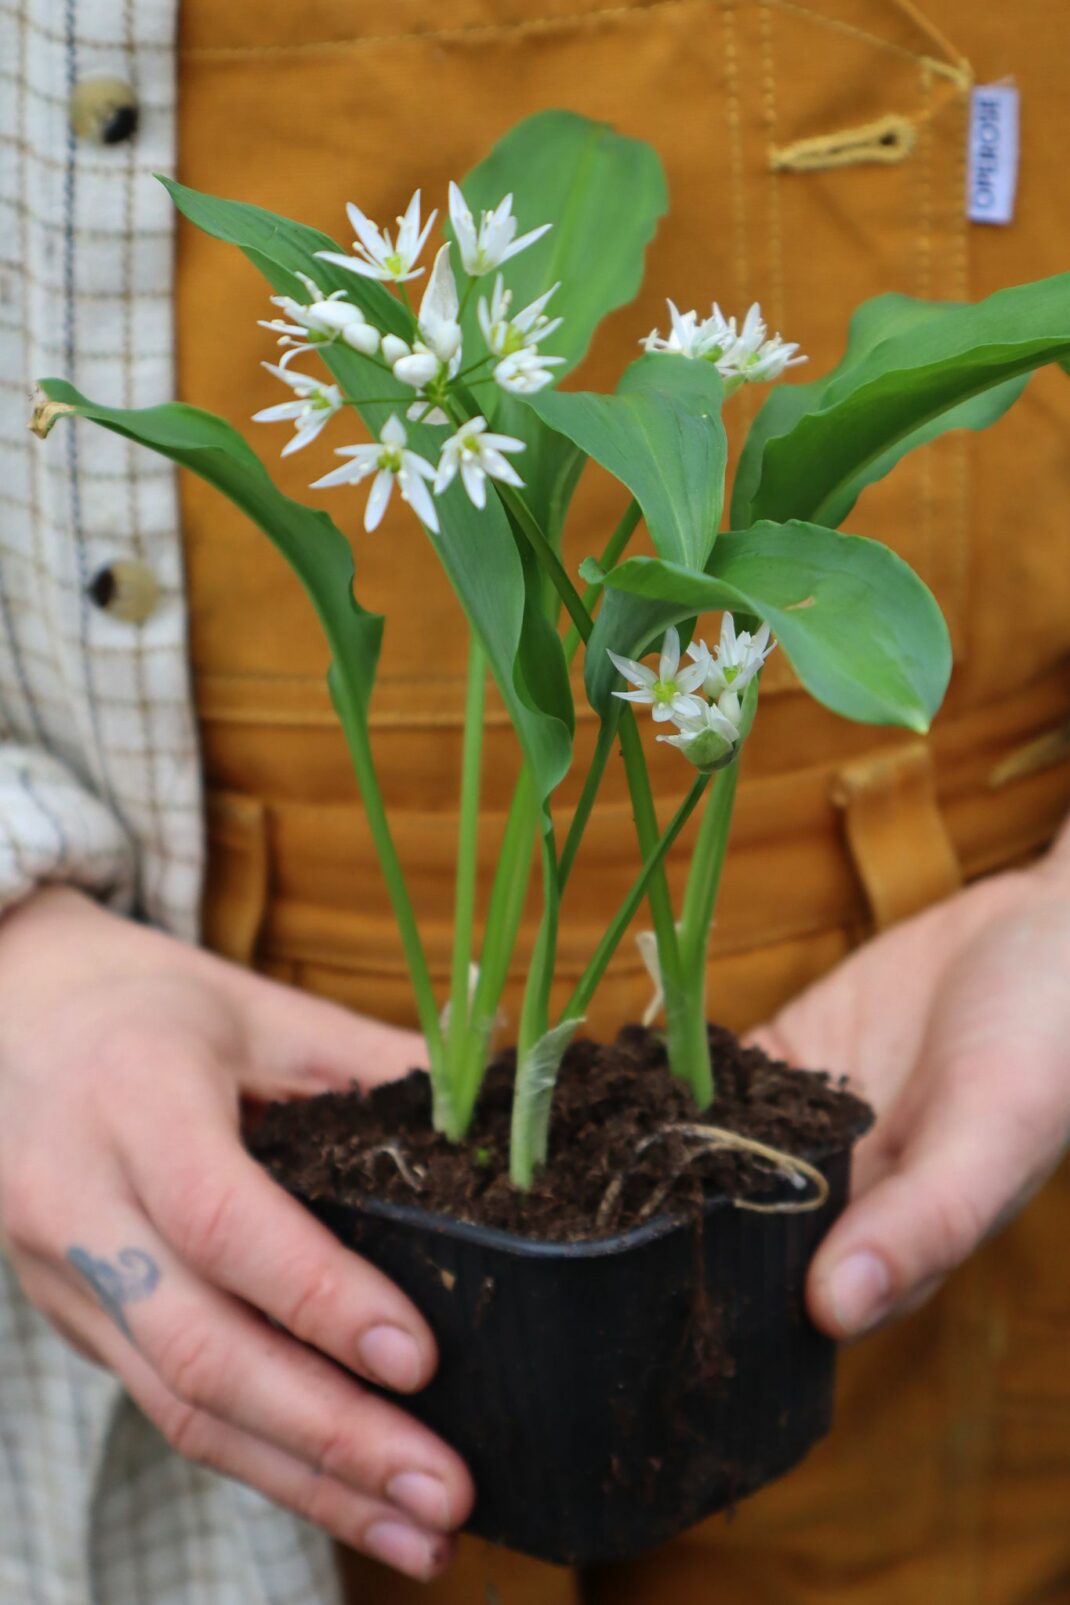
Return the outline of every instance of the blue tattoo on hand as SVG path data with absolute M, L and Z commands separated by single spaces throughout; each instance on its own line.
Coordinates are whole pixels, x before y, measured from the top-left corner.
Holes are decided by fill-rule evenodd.
M 68 1250 L 66 1258 L 84 1277 L 94 1292 L 101 1306 L 127 1338 L 133 1339 L 125 1313 L 125 1306 L 147 1298 L 159 1284 L 161 1277 L 159 1266 L 151 1255 L 139 1249 L 127 1248 L 120 1250 L 114 1261 L 95 1257 L 83 1247 L 75 1245 Z

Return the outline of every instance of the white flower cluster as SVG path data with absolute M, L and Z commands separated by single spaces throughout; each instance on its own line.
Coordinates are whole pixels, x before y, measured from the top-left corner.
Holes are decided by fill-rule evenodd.
M 701 319 L 696 311 L 681 312 L 669 299 L 670 333 L 664 337 L 655 329 L 641 342 L 648 352 L 674 354 L 713 363 L 727 385 L 733 388 L 745 382 L 771 381 L 780 377 L 786 369 L 806 362 L 797 344 L 783 341 L 779 334 L 769 337 L 758 302 L 751 305 L 739 330 L 735 317 L 726 318 L 715 301 L 709 318 Z
M 686 649 L 692 663 L 681 668 L 680 638 L 674 627 L 666 631 L 657 672 L 638 661 L 609 652 L 609 657 L 622 676 L 636 689 L 613 693 L 623 700 L 650 707 L 655 723 L 673 723 L 676 733 L 656 738 L 679 748 L 699 770 L 711 770 L 730 757 L 740 739 L 742 718 L 740 694 L 756 675 L 775 646 L 766 623 L 754 634 L 736 631 L 732 614 L 724 613 L 719 641 L 713 651 L 700 639 Z
M 327 295 L 308 275 L 297 275 L 309 294 L 306 302 L 282 295 L 271 298 L 283 316 L 261 321 L 286 349 L 279 363 L 263 366 L 292 390 L 292 399 L 257 412 L 255 422 L 292 421 L 295 432 L 282 453 L 287 455 L 310 443 L 346 402 L 339 388 L 288 366 L 292 358 L 340 343 L 364 355 L 415 393 L 406 415 L 410 420 L 442 427 L 451 421 L 445 408 L 453 380 L 477 373 L 506 391 L 527 396 L 549 384 L 564 358 L 545 355 L 539 347 L 562 323 L 545 309 L 559 286 L 555 285 L 522 310 L 512 314 L 512 295 L 497 272 L 491 296 L 478 299 L 477 314 L 486 349 L 463 373 L 462 308 L 451 263 L 451 245 L 446 242 L 435 257 L 410 340 L 376 328 L 341 289 Z M 365 514 L 365 529 L 374 530 L 381 521 L 395 484 L 429 530 L 439 532 L 434 500 L 457 476 L 475 507 L 484 508 L 488 477 L 516 487 L 523 483 L 507 457 L 524 449 L 520 439 L 491 432 L 482 415 L 468 419 L 441 446 L 437 466 L 408 448 L 405 425 L 392 413 L 375 443 L 338 448 L 347 463 L 315 482 L 316 487 L 355 483 L 374 475 Z M 415 192 L 395 232 L 377 226 L 352 204 L 346 209 L 356 237 L 352 255 L 323 251 L 316 255 L 355 274 L 400 286 L 426 271 L 418 262 L 438 213 L 421 222 L 421 194 Z M 550 223 L 519 236 L 510 194 L 476 223 L 458 185 L 450 183 L 450 219 L 464 270 L 472 281 L 489 274 L 544 235 Z

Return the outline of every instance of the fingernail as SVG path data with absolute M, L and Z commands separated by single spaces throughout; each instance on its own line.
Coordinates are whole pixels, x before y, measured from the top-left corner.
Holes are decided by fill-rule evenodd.
M 435 1540 L 402 1522 L 380 1520 L 371 1526 L 365 1535 L 365 1548 L 370 1555 L 387 1565 L 417 1578 L 427 1578 L 437 1565 L 439 1550 Z
M 423 1376 L 421 1352 L 415 1340 L 406 1331 L 394 1326 L 383 1325 L 372 1328 L 362 1335 L 357 1344 L 360 1366 L 371 1379 L 391 1388 L 406 1391 L 416 1388 Z
M 829 1297 L 837 1323 L 846 1335 L 857 1335 L 867 1330 L 883 1314 L 891 1289 L 891 1279 L 887 1266 L 881 1258 L 867 1250 L 850 1255 L 835 1268 L 829 1282 Z
M 397 1475 L 387 1484 L 386 1493 L 388 1498 L 425 1526 L 446 1531 L 450 1524 L 448 1496 L 444 1484 L 434 1476 L 419 1472 L 405 1472 Z

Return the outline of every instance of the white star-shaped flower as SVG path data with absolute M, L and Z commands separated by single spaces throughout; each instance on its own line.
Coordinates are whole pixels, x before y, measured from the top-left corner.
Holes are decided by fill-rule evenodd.
M 719 643 L 712 653 L 704 641 L 692 642 L 687 653 L 703 671 L 702 685 L 707 696 L 716 701 L 722 712 L 738 724 L 740 713 L 739 695 L 756 675 L 776 646 L 767 623 L 763 623 L 753 637 L 747 630 L 737 633 L 732 613 L 726 612 L 723 617 Z
M 397 218 L 397 235 L 396 242 L 389 229 L 380 229 L 353 203 L 347 204 L 347 214 L 356 236 L 353 246 L 354 255 L 323 251 L 315 253 L 318 257 L 331 262 L 359 275 L 383 281 L 401 283 L 420 275 L 425 270 L 415 266 L 437 215 L 433 210 L 421 229 L 421 193 L 419 188 L 413 195 L 404 214 Z
M 709 319 L 700 320 L 697 311 L 681 313 L 672 300 L 667 299 L 670 318 L 670 333 L 664 337 L 655 329 L 641 342 L 647 351 L 682 355 L 692 359 L 717 361 L 735 337 L 734 322 L 725 318 L 715 302 Z
M 680 670 L 680 639 L 675 627 L 666 631 L 657 672 L 637 661 L 608 652 L 611 661 L 624 678 L 637 689 L 612 693 L 622 700 L 651 707 L 653 720 L 660 723 L 700 717 L 705 705 L 694 693 L 702 683 L 706 671 L 704 664 L 692 664 Z
M 512 214 L 513 197 L 510 193 L 491 211 L 483 210 L 478 227 L 458 185 L 451 181 L 449 188 L 449 212 L 464 269 L 472 277 L 482 276 L 498 267 L 542 237 L 553 226 L 548 222 L 516 239 L 518 221 Z
M 395 481 L 403 498 L 413 509 L 424 524 L 435 534 L 439 531 L 438 517 L 428 485 L 436 477 L 436 470 L 425 458 L 407 448 L 407 430 L 393 413 L 383 426 L 378 442 L 338 448 L 337 454 L 349 458 L 348 462 L 314 482 L 313 488 L 324 488 L 347 484 L 358 484 L 368 476 L 374 475 L 365 512 L 364 527 L 369 533 L 378 527 L 390 501 Z
M 341 340 L 351 348 L 371 357 L 379 348 L 380 334 L 365 318 L 361 309 L 344 299 L 345 291 L 338 290 L 326 296 L 315 282 L 305 274 L 299 272 L 295 275 L 305 286 L 310 299 L 304 303 L 287 296 L 271 297 L 272 303 L 281 309 L 285 317 L 259 321 L 260 326 L 278 333 L 280 346 L 288 348 L 279 365 L 285 366 L 294 356 Z
M 457 374 L 462 358 L 462 334 L 459 318 L 459 300 L 450 261 L 450 245 L 444 244 L 437 254 L 421 304 L 417 326 L 417 336 L 411 346 L 398 336 L 390 335 L 383 338 L 382 351 L 396 378 L 413 388 L 422 396 L 429 385 L 441 385 Z M 447 423 L 449 418 L 441 408 L 417 401 L 408 408 L 408 418 L 434 423 Z
M 678 732 L 673 735 L 659 735 L 656 740 L 675 746 L 701 771 L 708 772 L 722 766 L 731 756 L 739 740 L 738 725 L 722 711 L 716 703 L 699 703 L 697 712 L 674 716 Z
M 478 416 L 469 420 L 444 444 L 434 485 L 435 495 L 440 494 L 453 480 L 459 471 L 467 496 L 478 509 L 484 509 L 486 502 L 486 481 L 488 477 L 518 487 L 524 483 L 503 453 L 515 453 L 524 450 L 524 442 L 514 437 L 488 432 L 487 419 Z
M 261 365 L 270 373 L 288 385 L 295 394 L 292 400 L 267 407 L 253 415 L 253 421 L 261 422 L 290 421 L 294 422 L 295 434 L 283 449 L 281 456 L 287 456 L 307 445 L 318 436 L 326 424 L 344 404 L 338 386 L 324 383 L 307 374 L 286 368 L 282 364 L 265 363 Z
M 794 355 L 799 349 L 798 344 L 786 342 L 777 334 L 768 338 L 766 325 L 761 315 L 760 305 L 756 302 L 751 305 L 745 317 L 742 329 L 726 350 L 716 365 L 726 382 L 734 379 L 750 382 L 771 381 L 781 376 L 786 369 L 806 362 L 807 357 Z

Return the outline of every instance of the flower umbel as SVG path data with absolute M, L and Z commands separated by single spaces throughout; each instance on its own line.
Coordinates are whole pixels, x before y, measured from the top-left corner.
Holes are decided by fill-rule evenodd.
M 768 338 L 759 303 L 752 303 L 740 331 L 735 317 L 725 318 L 717 302 L 713 303 L 710 317 L 701 321 L 696 311 L 681 313 L 669 299 L 670 333 L 664 337 L 655 329 L 641 341 L 647 352 L 673 354 L 714 363 L 726 384 L 734 388 L 744 382 L 770 381 L 780 377 L 787 368 L 806 362 L 806 355 L 797 355 L 798 343 L 785 342 L 778 334 Z
M 698 702 L 696 713 L 673 717 L 678 729 L 675 735 L 658 735 L 657 740 L 678 748 L 700 770 L 706 772 L 722 766 L 733 754 L 740 737 L 739 725 L 721 711 L 717 704 Z
M 348 462 L 313 483 L 313 488 L 325 488 L 345 484 L 357 484 L 370 475 L 374 476 L 365 511 L 364 528 L 371 533 L 378 527 L 386 511 L 396 481 L 403 499 L 410 504 L 422 522 L 435 534 L 439 531 L 437 513 L 427 483 L 435 478 L 436 470 L 424 457 L 408 449 L 406 429 L 396 415 L 391 414 L 382 428 L 378 442 L 338 448 L 336 454 L 349 458 Z
M 675 722 L 701 716 L 705 705 L 694 693 L 702 683 L 706 671 L 704 664 L 692 664 L 680 670 L 680 638 L 675 628 L 669 628 L 666 632 L 660 656 L 658 672 L 637 661 L 608 652 L 611 661 L 624 678 L 637 689 L 612 693 L 622 700 L 651 707 L 654 722 Z
M 264 362 L 262 366 L 270 373 L 288 385 L 295 392 L 292 400 L 267 407 L 253 415 L 253 422 L 293 421 L 296 433 L 283 449 L 281 456 L 287 456 L 307 445 L 318 436 L 326 424 L 344 404 L 338 386 L 324 383 L 305 373 L 288 369 L 283 365 Z
M 272 303 L 281 309 L 285 317 L 260 321 L 260 326 L 280 334 L 278 345 L 289 348 L 279 363 L 283 367 L 296 355 L 332 344 L 340 339 L 348 346 L 370 357 L 379 349 L 380 337 L 378 330 L 367 322 L 361 309 L 345 300 L 345 292 L 339 289 L 327 296 L 309 276 L 299 272 L 295 276 L 305 285 L 310 301 L 303 303 L 286 296 L 271 297 Z
M 458 184 L 451 182 L 449 188 L 449 212 L 465 271 L 472 277 L 481 276 L 493 270 L 541 238 L 553 225 L 547 223 L 517 238 L 518 221 L 512 214 L 513 197 L 510 193 L 491 211 L 483 210 L 478 228 Z
M 320 258 L 333 263 L 359 275 L 387 282 L 402 283 L 420 275 L 425 270 L 415 266 L 437 215 L 433 210 L 421 229 L 421 191 L 416 189 L 404 214 L 397 218 L 397 235 L 396 242 L 389 229 L 380 229 L 353 203 L 347 204 L 347 213 L 356 237 L 353 246 L 353 255 L 323 251 L 315 253 Z
M 747 630 L 737 633 L 732 613 L 726 612 L 723 617 L 719 643 L 712 653 L 704 641 L 693 642 L 688 649 L 688 655 L 703 668 L 703 688 L 707 696 L 716 701 L 722 712 L 738 724 L 740 713 L 739 695 L 756 675 L 776 646 L 767 623 L 763 623 L 753 637 Z
M 436 495 L 442 492 L 459 473 L 469 500 L 480 510 L 486 505 L 486 481 L 488 477 L 520 488 L 524 483 L 504 454 L 522 451 L 525 443 L 514 437 L 488 432 L 487 419 L 478 416 L 468 421 L 444 443 L 434 485 Z

